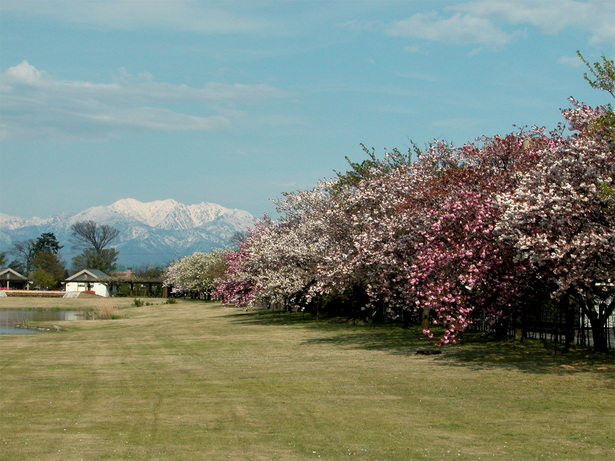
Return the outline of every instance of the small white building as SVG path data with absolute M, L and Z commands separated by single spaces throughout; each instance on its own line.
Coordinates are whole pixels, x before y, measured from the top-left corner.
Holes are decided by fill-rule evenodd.
M 109 297 L 111 292 L 109 280 L 109 276 L 100 270 L 94 269 L 84 269 L 65 279 L 65 292 L 91 292 L 99 296 L 105 297 Z

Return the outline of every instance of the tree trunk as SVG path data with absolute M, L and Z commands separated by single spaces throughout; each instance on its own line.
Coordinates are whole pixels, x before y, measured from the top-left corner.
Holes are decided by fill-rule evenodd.
M 593 348 L 595 352 L 608 352 L 607 338 L 605 334 L 606 319 L 601 319 L 598 313 L 594 311 L 587 310 L 586 314 L 589 318 L 592 330 Z
M 606 324 L 609 317 L 615 309 L 615 297 L 608 302 L 603 299 L 595 299 L 599 297 L 590 296 L 582 299 L 580 304 L 583 312 L 589 319 L 592 331 L 593 346 L 594 352 L 609 352 L 606 331 Z
M 428 307 L 424 307 L 422 312 L 421 319 L 421 326 L 422 330 L 428 330 L 430 326 L 429 322 L 430 312 L 430 308 Z
M 493 327 L 492 331 L 493 331 L 496 340 L 504 340 L 508 337 L 509 323 L 508 319 L 500 319 Z
M 522 309 L 516 309 L 514 316 L 514 336 L 515 340 L 519 341 L 523 341 L 525 336 L 523 326 L 523 316 Z
M 575 318 L 576 310 L 570 298 L 566 296 L 564 305 L 565 309 L 565 351 L 571 351 L 576 349 L 575 336 Z

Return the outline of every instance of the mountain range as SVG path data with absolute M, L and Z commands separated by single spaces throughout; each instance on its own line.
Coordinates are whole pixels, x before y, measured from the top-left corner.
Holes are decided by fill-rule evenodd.
M 254 223 L 255 219 L 249 212 L 236 209 L 229 209 L 217 204 L 204 202 L 192 205 L 187 205 L 171 199 L 143 203 L 134 199 L 126 198 L 107 206 L 96 206 L 72 215 L 66 214 L 57 215 L 47 218 L 21 218 L 0 213 L 0 251 L 8 252 L 15 242 L 39 237 L 43 233 L 52 232 L 64 247 L 61 251 L 62 258 L 70 267 L 70 260 L 82 250 L 72 248 L 71 232 L 70 228 L 73 223 L 90 220 L 100 224 L 111 225 L 120 231 L 118 238 L 110 246 L 119 252 L 118 265 L 133 268 L 149 265 L 165 265 L 170 261 L 199 251 L 206 252 L 214 248 L 225 246 L 231 236 L 240 231 L 244 231 Z

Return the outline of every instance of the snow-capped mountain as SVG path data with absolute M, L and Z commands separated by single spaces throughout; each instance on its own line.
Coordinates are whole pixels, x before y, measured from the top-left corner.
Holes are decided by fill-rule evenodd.
M 66 263 L 79 251 L 72 248 L 70 226 L 77 222 L 90 220 L 100 224 L 108 224 L 120 230 L 119 237 L 110 245 L 119 251 L 118 264 L 130 267 L 136 267 L 147 264 L 164 265 L 169 261 L 199 251 L 208 251 L 216 247 L 223 247 L 231 236 L 237 232 L 245 230 L 254 223 L 254 217 L 246 211 L 226 208 L 217 204 L 204 202 L 199 204 L 187 205 L 171 199 L 144 203 L 134 199 L 122 199 L 108 206 L 96 206 L 72 215 L 63 214 L 45 218 L 19 218 L 0 213 L 0 251 L 9 251 L 15 241 L 35 239 L 45 232 L 52 232 L 64 248 L 60 251 Z

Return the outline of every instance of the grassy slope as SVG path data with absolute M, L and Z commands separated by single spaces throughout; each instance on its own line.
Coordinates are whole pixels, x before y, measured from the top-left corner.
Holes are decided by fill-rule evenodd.
M 247 313 L 210 304 L 183 302 L 176 304 L 123 309 L 120 320 L 64 322 L 67 331 L 41 334 L 0 336 L 0 459 L 338 459 L 349 456 L 364 459 L 612 459 L 615 455 L 615 365 L 612 358 L 581 353 L 554 355 L 539 343 L 474 343 L 445 349 L 442 355 L 418 356 L 415 350 L 431 346 L 416 330 L 303 321 L 301 314 Z M 127 306 L 132 300 L 117 300 Z

